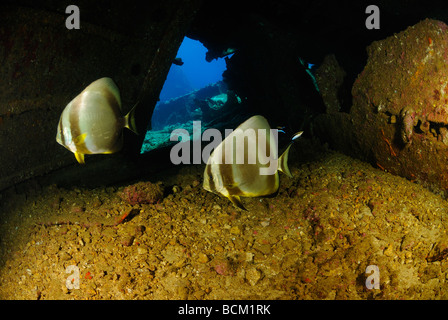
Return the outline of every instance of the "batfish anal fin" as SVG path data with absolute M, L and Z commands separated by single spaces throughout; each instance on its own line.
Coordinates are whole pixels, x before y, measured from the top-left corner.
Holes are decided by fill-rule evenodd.
M 78 162 L 78 163 L 83 164 L 85 164 L 84 155 L 85 154 L 81 153 L 76 152 L 74 153 L 76 158 Z
M 240 197 L 238 196 L 233 196 L 229 195 L 228 197 L 229 199 L 234 205 L 235 206 L 243 210 L 247 211 L 247 210 L 242 203 Z

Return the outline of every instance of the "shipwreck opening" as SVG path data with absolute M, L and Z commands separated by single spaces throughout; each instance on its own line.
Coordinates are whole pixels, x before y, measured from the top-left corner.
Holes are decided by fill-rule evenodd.
M 227 61 L 232 57 L 233 53 L 221 58 L 211 60 L 207 58 L 207 49 L 198 41 L 185 37 L 177 53 L 177 57 L 173 62 L 152 115 L 151 122 L 151 129 L 147 130 L 141 150 L 141 154 L 177 143 L 177 141 L 170 141 L 171 132 L 176 129 L 186 129 L 192 137 L 193 121 L 201 121 L 201 134 L 205 129 L 213 127 L 221 129 L 229 119 L 233 117 L 243 102 L 241 98 L 228 89 L 223 77 Z

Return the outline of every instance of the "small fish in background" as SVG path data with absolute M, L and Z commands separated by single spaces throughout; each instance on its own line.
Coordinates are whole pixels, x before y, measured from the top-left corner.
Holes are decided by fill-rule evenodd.
M 298 138 L 303 134 L 303 131 L 301 131 L 296 133 L 295 133 L 291 139 L 291 141 L 289 145 L 289 146 Z
M 123 117 L 121 113 L 121 100 L 119 91 L 112 79 L 106 77 L 97 80 L 93 82 L 88 86 L 66 106 L 61 115 L 57 130 L 56 141 L 63 146 L 75 154 L 77 161 L 81 164 L 85 164 L 84 157 L 85 154 L 109 154 L 121 150 L 123 143 L 122 128 L 128 128 L 137 134 L 135 126 L 134 115 L 135 105 L 127 115 Z
M 284 133 L 283 134 L 287 133 L 285 131 L 285 126 L 278 126 L 275 128 L 279 131 L 278 132 Z
M 185 63 L 181 60 L 183 59 L 179 57 L 175 57 L 177 58 L 173 59 L 173 64 L 180 66 L 181 66 Z
M 208 159 L 204 174 L 203 188 L 208 191 L 220 194 L 226 197 L 237 207 L 246 210 L 241 201 L 240 197 L 255 197 L 271 195 L 277 192 L 279 188 L 279 178 L 278 171 L 281 171 L 290 177 L 292 177 L 287 164 L 289 152 L 291 146 L 294 140 L 298 138 L 303 132 L 296 133 L 284 152 L 278 159 L 274 174 L 264 175 L 260 174 L 260 169 L 265 168 L 269 166 L 266 151 L 269 150 L 269 155 L 276 160 L 278 155 L 276 141 L 272 144 L 268 135 L 271 129 L 267 121 L 264 117 L 258 115 L 250 118 L 241 124 L 216 147 Z M 255 163 L 250 164 L 248 160 L 249 145 L 258 145 L 258 137 L 243 134 L 247 128 L 256 130 L 261 129 L 266 130 L 266 147 L 257 148 L 256 160 Z M 244 148 L 240 145 L 233 143 L 233 155 L 243 152 L 245 161 L 242 163 L 225 163 L 225 156 L 226 144 L 231 143 L 237 135 L 243 135 L 248 137 L 244 139 Z

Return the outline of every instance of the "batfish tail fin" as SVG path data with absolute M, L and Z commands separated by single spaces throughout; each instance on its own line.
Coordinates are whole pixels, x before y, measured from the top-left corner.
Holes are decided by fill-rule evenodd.
M 278 170 L 282 172 L 288 176 L 288 177 L 292 178 L 292 175 L 289 169 L 288 164 L 288 159 L 290 147 L 292 146 L 292 141 L 288 146 L 286 150 L 284 152 L 280 157 L 278 161 Z
M 289 178 L 293 177 L 289 169 L 288 165 L 288 161 L 289 151 L 292 145 L 296 139 L 302 135 L 303 131 L 297 133 L 292 137 L 292 141 L 289 144 L 286 149 L 280 157 L 278 163 L 278 170 L 282 172 L 288 176 Z
M 138 135 L 138 132 L 136 127 L 135 118 L 135 110 L 137 106 L 139 103 L 137 102 L 134 106 L 128 113 L 124 118 L 125 120 L 125 124 L 124 126 L 132 131 L 136 134 Z

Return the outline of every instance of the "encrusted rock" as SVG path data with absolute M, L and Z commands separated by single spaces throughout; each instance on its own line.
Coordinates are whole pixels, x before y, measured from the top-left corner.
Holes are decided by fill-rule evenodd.
M 383 40 L 373 42 L 367 49 L 368 57 L 367 64 L 354 83 L 352 89 L 353 103 L 349 113 L 339 112 L 319 116 L 316 120 L 315 127 L 318 134 L 328 139 L 333 148 L 339 149 L 353 156 L 369 161 L 380 169 L 405 177 L 410 180 L 419 182 L 435 191 L 448 194 L 448 172 L 445 167 L 448 162 L 448 68 L 448 26 L 443 22 L 430 19 L 426 19 L 406 29 Z
M 159 183 L 155 184 L 150 182 L 141 182 L 128 186 L 118 195 L 127 202 L 132 205 L 139 204 L 153 204 L 163 199 L 163 186 Z
M 261 279 L 261 275 L 262 276 L 260 271 L 254 267 L 247 269 L 245 275 L 246 279 L 249 283 L 249 284 L 253 286 L 257 284 L 257 282 Z

